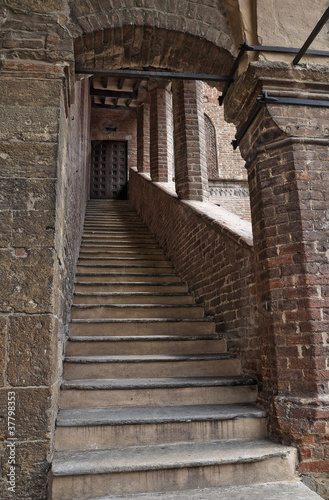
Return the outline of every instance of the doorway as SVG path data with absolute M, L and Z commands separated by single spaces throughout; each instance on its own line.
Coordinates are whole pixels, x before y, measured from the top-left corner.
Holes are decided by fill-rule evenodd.
M 90 199 L 127 199 L 127 141 L 93 140 L 91 144 L 91 180 Z

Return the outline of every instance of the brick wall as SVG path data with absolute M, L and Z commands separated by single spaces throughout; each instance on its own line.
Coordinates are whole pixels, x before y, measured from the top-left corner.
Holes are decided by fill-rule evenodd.
M 205 114 L 210 120 L 215 130 L 215 134 L 217 161 L 217 172 L 209 174 L 209 190 L 210 200 L 217 205 L 232 212 L 241 217 L 247 220 L 251 220 L 249 193 L 247 181 L 247 174 L 244 161 L 240 154 L 239 149 L 234 150 L 231 143 L 235 136 L 236 130 L 234 125 L 225 121 L 223 107 L 219 106 L 218 101 L 219 91 L 203 82 Z
M 253 251 L 250 239 L 251 235 L 250 224 L 229 213 L 217 208 L 217 217 L 209 215 L 214 208 L 209 204 L 179 201 L 175 194 L 160 188 L 142 175 L 132 170 L 130 177 L 129 193 L 131 202 L 158 239 L 173 262 L 177 271 L 188 284 L 198 302 L 204 303 L 206 314 L 214 316 L 216 323 L 216 331 L 227 338 L 229 350 L 240 355 L 244 372 L 256 376 L 260 376 L 259 353 L 259 340 L 254 333 L 255 315 L 255 306 L 253 260 Z
M 231 142 L 235 137 L 236 129 L 234 125 L 225 121 L 223 107 L 219 106 L 218 101 L 218 97 L 221 93 L 215 88 L 211 87 L 207 84 L 203 82 L 204 98 L 204 103 L 205 113 L 210 119 L 215 128 L 216 132 L 218 173 L 218 177 L 222 179 L 239 180 L 247 180 L 247 173 L 245 169 L 245 163 L 240 154 L 239 149 L 235 150 L 233 148 Z
M 269 105 L 260 111 L 248 130 L 240 145 L 247 162 L 251 199 L 254 241 L 256 260 L 256 288 L 258 308 L 258 333 L 262 341 L 261 356 L 263 375 L 263 387 L 259 399 L 270 414 L 270 430 L 272 435 L 285 442 L 298 446 L 301 462 L 298 469 L 302 473 L 321 473 L 329 470 L 328 455 L 328 404 L 329 384 L 328 351 L 329 286 L 328 243 L 328 224 L 329 217 L 326 202 L 329 198 L 328 179 L 329 174 L 328 139 L 328 111 L 319 107 L 279 105 Z M 279 93 L 289 89 L 291 95 L 301 97 L 308 91 L 296 82 L 290 84 L 281 82 L 275 86 L 272 81 L 263 83 L 263 88 Z M 253 103 L 259 93 L 259 87 L 255 92 Z

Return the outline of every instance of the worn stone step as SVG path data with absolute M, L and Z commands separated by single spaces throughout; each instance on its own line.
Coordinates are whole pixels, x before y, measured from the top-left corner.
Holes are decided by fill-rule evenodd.
M 96 304 L 100 305 L 119 304 L 165 304 L 169 305 L 186 304 L 184 305 L 194 304 L 194 298 L 186 293 L 169 293 L 165 294 L 141 292 L 129 293 L 125 292 L 119 293 L 109 293 L 101 292 L 87 293 L 75 292 L 73 304 Z
M 107 235 L 106 234 L 96 235 L 92 234 L 88 235 L 82 235 L 82 244 L 89 243 L 94 243 L 98 244 L 107 243 L 138 243 L 142 245 L 145 243 L 150 243 L 155 245 L 156 241 L 155 237 L 147 235 L 131 234 L 125 234 L 127 233 L 119 234 L 112 233 Z
M 204 308 L 201 306 L 193 304 L 180 304 L 176 305 L 160 304 L 136 304 L 138 305 L 130 304 L 115 304 L 99 305 L 84 304 L 80 305 L 73 305 L 71 309 L 71 319 L 112 319 L 121 318 L 125 319 L 132 318 L 203 318 L 204 314 Z
M 126 336 L 143 335 L 141 336 L 150 335 L 204 335 L 214 334 L 214 324 L 211 318 L 193 319 L 168 319 L 151 318 L 149 319 L 100 319 L 96 320 L 78 319 L 73 319 L 69 325 L 70 335 L 85 335 L 89 336 L 106 335 L 122 335 Z
M 127 249 L 126 247 L 116 250 L 115 249 L 111 250 L 111 249 L 104 252 L 98 250 L 98 246 L 93 249 L 85 250 L 80 252 L 80 257 L 85 258 L 119 258 L 126 257 L 143 258 L 147 258 L 155 261 L 160 260 L 166 257 L 164 252 L 158 248 L 149 248 L 143 251 L 132 249 Z
M 101 226 L 94 224 L 84 224 L 83 231 L 82 235 L 109 235 L 113 234 L 115 235 L 119 234 L 135 236 L 138 235 L 142 235 L 147 237 L 156 238 L 145 225 L 135 222 L 131 222 L 130 224 L 116 223 L 118 224 L 112 223 L 105 224 Z
M 184 404 L 188 405 L 192 402 L 197 405 L 206 404 L 220 404 L 255 403 L 257 396 L 257 385 L 254 379 L 234 376 L 236 377 L 193 377 L 143 379 L 139 378 L 129 379 L 101 379 L 64 381 L 61 386 L 60 397 L 60 409 L 74 408 L 130 406 L 176 406 Z
M 119 251 L 123 252 L 134 251 L 145 252 L 149 253 L 161 251 L 160 247 L 154 243 L 145 243 L 141 244 L 140 242 L 135 243 L 109 242 L 100 244 L 98 243 L 87 242 L 80 245 L 80 252 L 85 252 L 89 251 L 92 252 L 96 251 L 98 252 Z
M 128 355 L 76 356 L 66 356 L 64 363 L 64 370 L 63 375 L 65 380 L 82 379 L 93 379 L 124 378 L 131 377 L 142 378 L 187 377 L 191 375 L 195 377 L 216 376 L 233 376 L 241 374 L 241 365 L 239 360 L 235 356 L 228 353 L 210 354 L 166 355 L 162 354 L 152 355 L 138 355 L 132 354 Z
M 150 258 L 148 256 L 140 257 L 139 258 L 133 255 L 132 256 L 112 257 L 97 257 L 93 256 L 89 257 L 79 255 L 78 264 L 80 266 L 86 265 L 89 266 L 102 266 L 100 267 L 109 266 L 126 265 L 157 266 L 161 266 L 173 268 L 173 267 L 169 259 L 156 257 Z
M 117 240 L 130 241 L 134 242 L 136 240 L 143 241 L 157 242 L 156 238 L 147 230 L 142 230 L 130 231 L 126 229 L 117 230 L 104 230 L 100 231 L 88 230 L 89 231 L 84 230 L 82 233 L 82 241 L 93 240 L 97 241 L 102 240 L 116 241 Z
M 162 274 L 174 274 L 180 279 L 176 274 L 175 270 L 172 265 L 168 264 L 162 265 L 158 265 L 155 263 L 150 265 L 144 264 L 140 264 L 129 263 L 125 264 L 113 264 L 109 265 L 101 264 L 94 265 L 84 264 L 78 264 L 77 269 L 77 274 L 84 273 L 102 274 L 106 273 L 135 274 L 155 274 L 153 275 Z
M 66 344 L 66 355 L 71 356 L 96 355 L 117 355 L 130 353 L 139 354 L 165 354 L 169 355 L 178 353 L 183 354 L 193 354 L 199 352 L 206 354 L 226 351 L 226 340 L 222 338 L 215 338 L 214 336 L 184 337 L 162 335 L 164 336 L 135 336 L 131 337 L 127 336 L 111 337 L 99 336 L 101 337 L 87 337 L 81 336 L 69 338 Z
M 138 407 L 94 408 L 66 410 L 60 410 L 56 421 L 55 447 L 57 451 L 86 449 L 111 449 L 130 446 L 136 446 L 157 445 L 184 442 L 193 442 L 234 439 L 253 439 L 266 437 L 266 413 L 255 406 L 250 404 L 234 405 L 202 405 L 158 407 Z
M 75 291 L 79 293 L 109 292 L 118 293 L 157 293 L 161 294 L 165 292 L 170 293 L 188 293 L 188 288 L 186 284 L 179 281 L 177 282 L 145 282 L 141 281 L 135 282 L 130 282 L 120 281 L 108 283 L 100 282 L 84 282 L 80 280 L 75 282 Z
M 100 272 L 96 273 L 88 272 L 76 272 L 76 281 L 83 281 L 96 282 L 102 281 L 103 283 L 115 281 L 134 282 L 157 282 L 161 283 L 168 282 L 174 282 L 179 283 L 181 282 L 180 277 L 173 273 L 155 273 L 139 272 L 135 272 L 131 269 L 126 269 L 126 272 L 122 272 L 117 270 L 116 272 Z
M 101 229 L 106 228 L 104 229 L 111 228 L 127 228 L 132 230 L 139 227 L 144 229 L 150 231 L 147 227 L 139 218 L 135 217 L 124 217 L 124 219 L 118 219 L 106 217 L 102 216 L 101 221 L 99 217 L 89 217 L 89 216 L 85 218 L 84 228 L 97 228 Z
M 266 500 L 321 500 L 321 497 L 311 490 L 296 478 L 296 480 L 263 484 L 221 487 L 180 491 L 171 491 L 156 493 L 154 492 L 150 493 L 119 495 L 121 496 L 114 495 L 89 499 L 86 500 Z
M 110 489 L 112 494 L 117 494 L 181 490 L 192 488 L 201 488 L 217 486 L 219 479 L 222 486 L 236 485 L 263 481 L 265 477 L 270 482 L 295 479 L 296 449 L 264 440 L 254 440 L 240 440 L 214 441 L 203 443 L 181 443 L 172 445 L 132 447 L 110 450 L 59 452 L 55 453 L 52 470 L 53 478 L 53 500 L 63 500 L 73 498 L 85 498 L 92 495 L 106 495 Z

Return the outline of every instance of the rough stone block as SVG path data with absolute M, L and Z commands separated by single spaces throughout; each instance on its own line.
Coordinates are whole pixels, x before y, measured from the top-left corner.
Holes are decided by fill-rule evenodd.
M 7 334 L 7 321 L 6 317 L 2 316 L 2 318 L 0 315 L 0 347 L 1 345 L 0 354 L 0 386 L 4 386 L 4 376 L 6 365 L 6 356 Z M 3 408 L 2 404 L 0 407 Z
M 41 143 L 10 143 L 0 143 L 0 167 L 1 177 L 40 178 L 55 178 L 57 169 L 57 144 Z
M 30 440 L 48 440 L 51 430 L 51 423 L 49 419 L 49 413 L 52 409 L 52 400 L 51 393 L 49 388 L 32 388 L 20 389 L 6 388 L 0 390 L 0 406 L 5 411 L 8 405 L 8 392 L 15 392 L 15 436 L 19 441 Z M 8 433 L 5 426 L 4 434 L 8 437 Z
M 30 249 L 18 248 L 14 250 L 1 250 L 0 255 L 0 312 L 15 312 L 36 314 L 52 312 L 53 306 L 53 262 L 54 258 L 52 250 L 48 249 Z
M 16 466 L 15 474 L 16 482 L 16 487 L 14 492 L 8 491 L 8 484 L 6 480 L 6 476 L 9 467 L 7 457 L 6 442 L 0 443 L 0 451 L 3 461 L 3 472 L 0 481 L 0 498 L 3 500 L 23 499 L 22 500 L 47 500 L 47 487 L 48 471 L 50 466 L 49 461 L 50 444 L 49 441 L 40 441 L 30 442 L 16 442 L 15 452 Z
M 55 213 L 50 211 L 14 211 L 13 216 L 13 247 L 52 247 L 54 244 L 55 220 Z M 0 229 L 1 227 L 1 212 L 0 214 Z
M 12 212 L 10 211 L 4 211 L 0 212 L 0 247 L 7 247 L 11 246 L 12 240 Z
M 28 179 L 20 178 L 14 179 L 0 178 L 0 210 L 12 209 L 13 210 L 53 210 L 55 206 L 55 199 L 56 195 L 55 188 L 55 180 L 51 179 L 47 180 L 43 179 Z
M 53 80 L 31 80 L 23 79 L 3 78 L 1 81 L 1 86 L 0 105 L 6 106 L 10 105 L 21 106 L 29 106 L 38 107 L 42 106 L 51 107 L 58 107 L 60 103 L 60 95 L 62 87 L 61 81 Z
M 8 357 L 7 378 L 10 385 L 15 386 L 32 386 L 49 385 L 54 377 L 54 373 L 57 360 L 57 349 L 54 338 L 56 335 L 56 324 L 53 318 L 49 315 L 11 316 L 8 323 Z
M 59 108 L 37 107 L 9 106 L 0 105 L 0 114 L 2 118 L 0 122 L 0 140 L 5 141 L 16 140 L 21 141 L 44 142 L 57 142 L 58 138 L 59 122 Z

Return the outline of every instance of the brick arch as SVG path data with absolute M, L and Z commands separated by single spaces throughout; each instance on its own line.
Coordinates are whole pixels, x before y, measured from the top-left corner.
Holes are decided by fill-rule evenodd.
M 78 0 L 69 0 L 71 27 L 84 33 L 102 31 L 108 28 L 119 28 L 123 26 L 138 27 L 152 27 L 185 33 L 204 39 L 233 53 L 234 49 L 233 39 L 227 16 L 226 0 L 200 0 L 196 2 L 192 0 L 146 0 Z
M 152 26 L 142 26 L 124 25 L 124 26 L 85 33 L 76 39 L 74 45 L 76 65 L 80 67 L 111 68 L 137 68 L 150 67 L 168 69 L 175 71 L 181 71 L 220 74 L 228 74 L 233 60 L 232 54 L 226 49 L 218 46 L 204 38 L 179 31 L 159 28 Z

